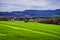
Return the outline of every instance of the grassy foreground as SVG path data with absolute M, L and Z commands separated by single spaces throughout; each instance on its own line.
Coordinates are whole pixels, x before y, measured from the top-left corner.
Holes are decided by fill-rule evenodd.
M 46 24 L 39 23 L 33 22 L 29 23 L 21 22 L 17 21 L 19 22 L 14 22 L 4 21 L 0 21 L 0 40 L 60 40 L 60 25 Z

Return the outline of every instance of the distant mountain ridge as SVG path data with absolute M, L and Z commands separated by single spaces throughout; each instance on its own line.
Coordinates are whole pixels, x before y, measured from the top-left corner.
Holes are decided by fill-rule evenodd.
M 57 10 L 28 10 L 22 11 L 18 11 L 6 12 L 0 12 L 0 16 L 15 16 L 19 17 L 27 15 L 27 16 L 36 17 L 51 17 L 53 15 L 60 15 L 60 9 L 55 9 Z

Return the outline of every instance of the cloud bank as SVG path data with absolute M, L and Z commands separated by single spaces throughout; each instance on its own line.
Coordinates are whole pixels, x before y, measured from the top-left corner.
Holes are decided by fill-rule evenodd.
M 17 11 L 30 10 L 49 10 L 60 9 L 60 0 L 0 0 L 0 11 Z

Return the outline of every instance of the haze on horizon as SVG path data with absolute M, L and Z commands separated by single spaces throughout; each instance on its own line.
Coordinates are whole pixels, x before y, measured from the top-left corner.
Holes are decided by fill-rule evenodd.
M 60 0 L 0 0 L 0 11 L 17 11 L 30 10 L 49 10 L 60 9 Z

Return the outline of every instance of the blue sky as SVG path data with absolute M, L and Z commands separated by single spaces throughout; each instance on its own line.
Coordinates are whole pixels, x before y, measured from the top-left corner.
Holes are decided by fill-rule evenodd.
M 17 11 L 30 10 L 49 10 L 60 9 L 60 0 L 0 0 L 0 11 Z

